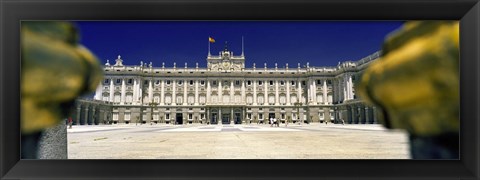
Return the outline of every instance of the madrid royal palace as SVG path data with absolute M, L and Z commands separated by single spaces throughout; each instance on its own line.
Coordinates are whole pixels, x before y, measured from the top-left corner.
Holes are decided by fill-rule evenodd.
M 72 114 L 73 124 L 78 125 L 119 124 L 144 123 L 153 124 L 236 124 L 269 123 L 268 119 L 274 117 L 282 123 L 326 123 L 373 124 L 377 123 L 376 108 L 363 103 L 355 94 L 355 85 L 360 79 L 362 71 L 372 62 L 379 58 L 380 52 L 376 52 L 359 60 L 340 62 L 337 66 L 329 67 L 313 67 L 308 64 L 284 64 L 280 65 L 274 62 L 259 64 L 252 63 L 251 68 L 244 68 L 247 62 L 242 43 L 242 52 L 238 56 L 228 49 L 227 45 L 218 55 L 212 55 L 209 50 L 207 57 L 207 67 L 199 67 L 197 63 L 193 65 L 175 63 L 168 67 L 164 63 L 155 68 L 152 63 L 141 63 L 137 65 L 127 65 L 129 60 L 123 60 L 119 54 L 113 65 L 108 61 L 103 67 L 104 79 L 98 87 L 93 98 L 79 98 L 76 102 L 76 112 Z

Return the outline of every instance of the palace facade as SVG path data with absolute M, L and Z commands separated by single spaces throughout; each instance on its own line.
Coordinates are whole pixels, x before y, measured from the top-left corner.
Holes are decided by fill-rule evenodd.
M 189 124 L 193 123 L 224 124 L 267 123 L 270 117 L 279 118 L 283 124 L 287 121 L 293 123 L 322 123 L 326 121 L 334 123 L 342 123 L 368 124 L 377 123 L 376 108 L 365 104 L 356 96 L 355 85 L 359 80 L 362 72 L 373 61 L 379 57 L 380 51 L 357 61 L 348 61 L 340 63 L 334 67 L 313 67 L 308 64 L 302 65 L 298 63 L 295 67 L 291 67 L 288 63 L 280 66 L 273 62 L 269 68 L 266 63 L 260 68 L 254 62 L 252 68 L 245 68 L 246 58 L 243 52 L 239 55 L 235 55 L 225 46 L 224 50 L 215 55 L 207 54 L 207 67 L 189 66 L 185 63 L 182 67 L 173 62 L 173 67 L 165 67 L 164 63 L 159 67 L 154 67 L 151 62 L 147 64 L 142 62 L 138 65 L 124 65 L 124 61 L 119 54 L 113 65 L 107 62 L 103 68 L 105 76 L 97 89 L 93 99 L 83 98 L 78 99 L 76 103 L 76 111 L 73 115 L 74 125 L 80 125 L 134 123 Z

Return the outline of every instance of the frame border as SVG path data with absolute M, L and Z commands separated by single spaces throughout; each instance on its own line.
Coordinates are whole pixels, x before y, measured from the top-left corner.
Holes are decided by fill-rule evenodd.
M 222 0 L 163 0 L 159 1 L 149 0 L 37 0 L 0 0 L 0 147 L 0 179 L 63 179 L 70 178 L 87 179 L 91 178 L 140 179 L 154 178 L 171 179 L 300 179 L 326 178 L 331 179 L 409 179 L 417 178 L 428 179 L 480 179 L 479 154 L 479 93 L 480 27 L 480 4 L 478 0 L 392 0 L 388 1 L 376 0 L 302 0 L 298 1 L 290 0 Z M 460 20 L 461 74 L 461 129 L 460 160 L 20 160 L 20 134 L 19 130 L 20 100 L 20 24 L 20 20 L 436 20 L 434 19 Z

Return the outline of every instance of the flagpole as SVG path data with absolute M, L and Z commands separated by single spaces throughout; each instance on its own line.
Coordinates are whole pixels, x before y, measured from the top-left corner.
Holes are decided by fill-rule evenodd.
M 242 35 L 242 56 L 244 56 L 244 37 Z
M 210 49 L 210 43 L 211 45 L 210 40 L 210 36 L 208 42 L 207 40 L 208 44 L 208 56 L 211 56 Z

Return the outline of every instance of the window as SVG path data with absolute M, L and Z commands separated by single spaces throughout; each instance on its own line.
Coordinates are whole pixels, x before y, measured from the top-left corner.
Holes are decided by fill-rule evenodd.
M 128 82 L 126 83 L 131 84 L 133 83 L 133 79 L 128 79 Z
M 253 114 L 249 113 L 247 115 L 247 119 L 252 119 L 251 116 Z
M 133 94 L 128 93 L 126 96 L 126 101 L 127 103 L 131 103 L 133 99 Z
M 270 81 L 270 86 L 273 86 L 274 84 L 274 82 L 272 81 Z
M 169 111 L 170 109 L 171 108 L 166 108 L 166 111 Z
M 280 81 L 280 83 L 282 86 L 286 83 L 284 81 Z
M 217 81 L 212 81 L 213 86 L 214 85 L 217 85 Z
M 159 114 L 158 113 L 154 113 L 153 116 L 153 120 L 159 120 Z
M 193 104 L 194 102 L 194 96 L 193 95 L 189 95 L 187 99 L 188 104 Z M 188 109 L 191 110 L 191 109 L 192 108 Z
M 119 84 L 121 83 L 121 80 L 120 79 L 116 79 L 116 83 Z
M 264 99 L 263 95 L 258 97 L 257 98 L 258 103 L 257 101 L 257 103 L 262 104 L 264 103 Z
M 264 108 L 259 108 L 259 111 L 262 111 L 263 109 Z
M 295 85 L 295 81 L 291 81 L 291 85 Z
M 249 79 L 247 82 L 247 85 L 251 85 L 251 81 Z
M 192 80 L 190 80 L 190 85 L 193 85 L 194 83 L 194 81 Z
M 205 83 L 205 81 L 203 80 L 201 80 L 201 85 L 204 85 Z
M 320 120 L 324 120 L 324 113 L 323 112 L 319 112 L 319 116 Z
M 109 94 L 103 94 L 103 101 L 109 101 Z
M 111 81 L 109 79 L 105 79 L 104 82 L 104 84 L 107 84 Z
M 193 119 L 193 114 L 189 113 L 191 114 L 188 114 L 188 119 L 191 120 Z
M 201 113 L 203 114 L 200 114 L 200 119 L 205 119 L 205 114 Z
M 166 83 L 168 85 L 170 85 L 171 81 L 170 83 L 170 80 L 167 80 Z
M 281 115 L 281 119 L 284 120 L 285 120 L 285 114 L 283 112 Z
M 183 80 L 179 80 L 178 83 L 178 85 L 181 85 L 183 82 Z
M 333 81 L 329 80 L 327 82 L 329 85 L 333 83 L 331 82 Z
M 156 80 L 155 84 L 158 85 L 160 84 L 160 80 Z
M 246 100 L 248 104 L 254 103 L 253 102 L 253 97 L 251 95 L 247 95 L 247 96 Z
M 240 85 L 240 81 L 238 80 L 236 80 L 235 83 L 235 85 Z
M 271 95 L 268 97 L 268 103 L 271 105 L 275 103 L 275 96 Z
M 258 81 L 258 84 L 261 85 L 263 84 L 263 81 Z
M 124 121 L 125 120 L 130 120 L 131 118 L 131 113 L 127 112 L 129 113 L 125 113 Z
M 317 84 L 321 84 L 321 80 L 317 80 Z
M 149 83 L 147 79 L 146 81 L 145 79 L 144 84 L 148 84 Z
M 306 86 L 304 85 L 306 85 L 306 81 L 302 81 L 302 85 Z
M 263 120 L 263 114 L 259 114 L 259 120 Z
M 112 120 L 116 121 L 117 119 L 118 121 L 118 112 L 114 112 L 113 115 Z
M 168 113 L 166 114 L 165 115 L 165 120 L 170 120 L 170 114 Z

